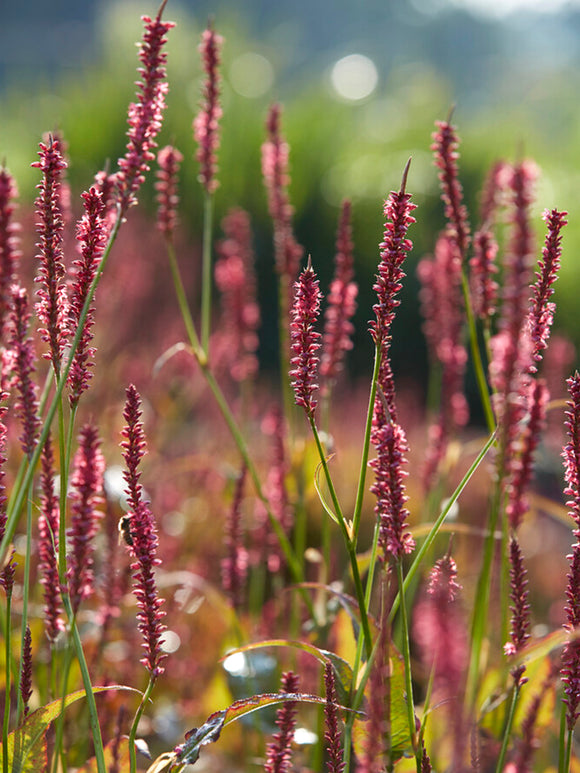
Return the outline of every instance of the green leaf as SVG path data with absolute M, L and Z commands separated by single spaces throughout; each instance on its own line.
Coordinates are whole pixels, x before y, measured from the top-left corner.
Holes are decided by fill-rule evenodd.
M 49 726 L 62 712 L 63 708 L 66 708 L 86 696 L 85 690 L 79 690 L 44 706 L 29 714 L 21 726 L 9 734 L 7 754 L 12 773 L 35 773 L 46 768 L 47 762 L 46 739 L 46 733 Z M 92 687 L 93 694 L 113 690 L 121 690 L 139 692 L 132 688 L 120 685 Z M 0 765 L 3 764 L 4 749 L 0 746 Z
M 337 680 L 336 686 L 338 703 L 346 703 L 352 681 L 353 674 L 351 666 L 344 659 L 332 652 L 321 649 L 311 644 L 299 641 L 280 639 L 273 639 L 249 644 L 229 652 L 227 657 L 235 653 L 242 653 L 256 650 L 268 647 L 289 647 L 301 650 L 308 653 L 314 657 L 324 666 L 327 661 L 331 663 L 334 669 Z
M 320 502 L 323 508 L 330 517 L 339 525 L 339 520 L 335 513 L 327 502 L 322 492 L 320 484 L 320 473 L 323 468 L 322 461 L 317 465 L 314 477 L 314 485 Z M 333 457 L 329 456 L 327 461 Z
M 325 705 L 326 700 L 318 696 L 301 693 L 270 693 L 268 694 L 257 695 L 234 702 L 227 709 L 214 712 L 200 728 L 194 728 L 186 734 L 184 743 L 176 752 L 176 757 L 173 766 L 192 765 L 198 760 L 202 747 L 216 741 L 219 737 L 223 728 L 229 724 L 252 712 L 265 707 L 287 702 L 305 702 Z

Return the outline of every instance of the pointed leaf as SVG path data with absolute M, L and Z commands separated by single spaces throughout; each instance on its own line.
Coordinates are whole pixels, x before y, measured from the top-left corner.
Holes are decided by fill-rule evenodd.
M 314 477 L 314 485 L 320 502 L 323 508 L 330 517 L 338 524 L 339 524 L 338 518 L 330 506 L 327 502 L 322 492 L 320 484 L 320 473 L 323 468 L 322 461 L 317 465 Z M 328 457 L 329 459 L 332 457 Z

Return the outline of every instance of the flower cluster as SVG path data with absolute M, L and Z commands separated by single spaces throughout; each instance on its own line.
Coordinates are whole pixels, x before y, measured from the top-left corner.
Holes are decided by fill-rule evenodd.
M 157 160 L 159 168 L 155 185 L 157 192 L 158 211 L 157 218 L 157 226 L 169 241 L 173 240 L 173 235 L 177 220 L 177 208 L 179 201 L 177 190 L 178 186 L 177 179 L 183 156 L 177 149 L 169 145 L 158 151 Z
M 20 256 L 18 233 L 19 227 L 13 218 L 15 207 L 14 201 L 18 195 L 16 184 L 12 176 L 2 165 L 0 171 L 0 334 L 3 334 L 10 308 L 10 288 L 15 278 L 16 270 Z
M 291 746 L 296 725 L 296 703 L 289 700 L 284 702 L 277 712 L 276 724 L 280 731 L 274 735 L 272 742 L 268 745 L 264 769 L 265 773 L 288 773 L 291 769 Z M 299 681 L 298 676 L 291 671 L 283 673 L 281 693 L 294 693 L 298 692 Z
M 10 318 L 11 324 L 9 344 L 13 359 L 13 367 L 15 384 L 18 396 L 15 406 L 16 411 L 22 422 L 22 432 L 20 440 L 23 451 L 28 457 L 32 454 L 36 445 L 40 429 L 40 420 L 38 414 L 38 401 L 36 385 L 33 378 L 35 353 L 32 339 L 28 335 L 28 324 L 30 319 L 27 292 L 22 288 L 14 284 L 11 289 L 12 307 Z
M 459 143 L 455 127 L 447 121 L 436 121 L 437 130 L 433 135 L 434 142 L 431 149 L 435 152 L 435 163 L 439 170 L 439 176 L 442 192 L 442 198 L 445 205 L 445 212 L 448 222 L 448 232 L 459 252 L 459 257 L 461 261 L 465 256 L 469 243 L 470 231 L 466 208 L 462 201 L 463 196 L 462 187 L 458 177 L 457 161 L 459 157 L 458 149 Z
M 217 171 L 216 154 L 219 144 L 218 124 L 222 111 L 219 101 L 219 84 L 220 80 L 218 68 L 220 63 L 220 49 L 224 39 L 210 27 L 203 32 L 202 39 L 199 49 L 202 55 L 203 65 L 206 77 L 203 89 L 203 99 L 200 112 L 196 117 L 193 124 L 195 139 L 199 146 L 197 153 L 197 159 L 201 166 L 199 178 L 203 186 L 208 193 L 213 193 L 219 184 L 215 176 Z
M 317 352 L 320 347 L 319 339 L 322 335 L 313 329 L 319 315 L 321 296 L 318 280 L 309 259 L 308 265 L 303 271 L 295 286 L 295 293 L 291 327 L 291 345 L 292 353 L 290 374 L 295 395 L 296 405 L 302 405 L 309 416 L 313 416 L 317 403 L 314 394 L 318 388 L 316 381 L 318 358 Z

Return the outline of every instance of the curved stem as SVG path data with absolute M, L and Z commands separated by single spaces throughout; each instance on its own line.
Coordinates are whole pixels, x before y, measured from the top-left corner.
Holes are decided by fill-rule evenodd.
M 151 675 L 146 689 L 139 706 L 129 733 L 130 773 L 136 773 L 136 748 L 135 744 L 138 725 L 145 708 L 146 704 L 150 697 L 154 686 L 155 680 Z

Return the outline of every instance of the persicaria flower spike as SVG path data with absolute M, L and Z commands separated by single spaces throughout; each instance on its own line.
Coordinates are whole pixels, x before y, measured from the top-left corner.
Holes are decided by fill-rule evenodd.
M 4 331 L 6 325 L 11 303 L 11 297 L 10 288 L 15 278 L 17 265 L 20 257 L 18 233 L 20 227 L 13 219 L 15 207 L 14 201 L 18 195 L 17 186 L 12 176 L 7 169 L 2 166 L 0 170 L 0 334 Z
M 96 507 L 102 503 L 102 492 L 105 463 L 101 450 L 97 429 L 88 423 L 81 430 L 79 437 L 79 447 L 73 463 L 73 472 L 71 480 L 71 508 L 72 514 L 69 538 L 71 547 L 69 559 L 69 591 L 73 612 L 77 612 L 81 601 L 92 594 L 94 581 L 93 568 L 94 540 L 102 514 Z
M 264 768 L 265 773 L 288 773 L 291 769 L 291 746 L 296 725 L 296 702 L 288 700 L 277 710 L 276 724 L 279 728 L 279 732 L 274 735 L 272 741 L 268 746 Z M 290 671 L 283 674 L 281 693 L 297 693 L 299 682 L 297 675 Z
M 327 746 L 328 758 L 327 773 L 343 773 L 345 765 L 343 759 L 340 729 L 339 726 L 338 711 L 336 689 L 336 681 L 334 669 L 331 663 L 328 660 L 325 664 L 324 678 L 325 684 L 326 702 L 324 711 L 326 727 L 325 738 Z
M 42 170 L 42 181 L 37 187 L 40 192 L 36 200 L 37 229 L 40 239 L 38 243 L 40 265 L 36 281 L 41 285 L 37 293 L 39 301 L 36 305 L 36 310 L 39 320 L 45 326 L 39 330 L 43 339 L 49 345 L 48 358 L 52 361 L 55 372 L 59 374 L 63 350 L 69 335 L 68 320 L 68 301 L 66 290 L 62 245 L 63 237 L 63 222 L 60 204 L 61 176 L 66 164 L 61 152 L 59 140 L 50 137 L 48 144 L 40 143 L 39 160 L 31 165 Z
M 161 128 L 166 94 L 168 90 L 165 67 L 167 56 L 163 49 L 167 39 L 166 34 L 175 25 L 171 22 L 162 22 L 161 17 L 166 1 L 164 1 L 155 20 L 147 16 L 142 17 L 145 27 L 139 55 L 143 66 L 138 69 L 141 79 L 137 84 L 138 89 L 137 102 L 129 104 L 128 119 L 129 128 L 127 134 L 129 139 L 125 156 L 119 160 L 119 171 L 117 175 L 119 202 L 122 213 L 137 203 L 136 193 L 145 179 L 145 174 L 149 169 L 149 164 L 155 157 L 152 151 L 156 146 L 156 137 Z
M 410 159 L 404 171 L 401 189 L 397 192 L 391 192 L 384 205 L 385 225 L 383 241 L 380 245 L 380 259 L 376 281 L 373 287 L 379 299 L 373 308 L 377 319 L 370 323 L 370 331 L 376 345 L 381 346 L 384 352 L 390 345 L 390 329 L 395 315 L 395 311 L 401 301 L 395 297 L 402 287 L 401 282 L 405 275 L 402 269 L 402 265 L 408 252 L 412 249 L 412 243 L 407 237 L 408 228 L 416 219 L 410 214 L 417 206 L 411 202 L 411 194 L 406 193 L 406 180 L 410 163 Z
M 40 420 L 38 414 L 38 406 L 37 387 L 33 380 L 35 354 L 32 340 L 28 335 L 28 325 L 30 318 L 27 294 L 25 290 L 17 285 L 11 287 L 12 300 L 10 346 L 13 354 L 14 362 L 13 368 L 18 396 L 15 406 L 16 411 L 22 421 L 22 433 L 20 437 L 21 446 L 25 454 L 29 456 L 33 453 L 40 431 Z
M 84 214 L 78 226 L 77 235 L 81 250 L 81 259 L 75 260 L 74 264 L 76 272 L 73 285 L 69 316 L 70 329 L 75 332 L 81 323 L 82 313 L 105 248 L 107 237 L 107 229 L 105 219 L 105 206 L 100 194 L 93 185 L 89 191 L 82 194 L 84 205 Z M 94 304 L 91 302 L 82 321 L 82 332 L 68 376 L 69 400 L 72 407 L 78 404 L 81 394 L 87 389 L 91 375 L 90 369 L 95 349 L 89 345 L 93 338 L 92 329 L 94 322 Z
M 143 491 L 139 479 L 138 467 L 145 452 L 145 440 L 141 418 L 141 399 L 135 387 L 131 384 L 126 391 L 127 398 L 124 413 L 126 426 L 122 434 L 125 439 L 121 445 L 127 468 L 124 474 L 127 484 L 126 492 L 130 509 L 130 532 L 132 545 L 127 547 L 135 558 L 131 565 L 133 576 L 133 590 L 139 610 L 137 614 L 138 627 L 142 636 L 145 655 L 141 661 L 154 679 L 164 672 L 163 663 L 166 656 L 162 650 L 162 640 L 166 626 L 161 622 L 166 613 L 161 609 L 164 602 L 158 595 L 154 569 L 162 562 L 156 557 L 158 542 L 155 521 L 148 502 L 144 501 L 142 495 Z
M 536 274 L 537 280 L 533 288 L 534 292 L 528 317 L 533 348 L 532 356 L 536 363 L 542 359 L 542 351 L 546 349 L 555 310 L 555 303 L 549 301 L 554 291 L 553 285 L 557 278 L 562 251 L 561 246 L 561 230 L 567 223 L 565 217 L 568 213 L 553 209 L 550 211 L 546 210 L 542 216 L 547 225 L 548 229 L 542 254 L 542 258 L 539 262 Z M 531 368 L 534 373 L 537 369 L 535 363 Z
M 44 621 L 46 635 L 50 642 L 55 642 L 59 635 L 65 628 L 62 616 L 62 606 L 60 596 L 60 586 L 57 560 L 59 539 L 59 504 L 54 485 L 55 476 L 54 469 L 54 460 L 51 439 L 49 435 L 43 449 L 41 460 L 41 476 L 40 481 L 41 491 L 40 514 L 38 525 L 39 535 L 39 565 L 41 576 L 40 581 L 44 589 Z
M 323 341 L 323 351 L 320 368 L 320 375 L 324 382 L 324 387 L 327 391 L 342 369 L 345 353 L 353 348 L 352 337 L 354 327 L 351 320 L 356 310 L 356 297 L 359 289 L 354 281 L 352 231 L 350 223 L 351 209 L 350 201 L 345 200 L 342 206 L 337 233 L 334 277 L 331 285 L 325 317 L 325 325 Z
M 530 611 L 527 575 L 520 546 L 516 536 L 512 534 L 509 545 L 510 580 L 511 610 L 511 627 L 510 636 L 512 641 L 504 646 L 504 650 L 508 656 L 520 652 L 530 638 Z M 521 679 L 525 669 L 525 665 L 515 666 L 512 673 L 517 684 L 522 684 Z
M 222 110 L 219 102 L 220 90 L 219 86 L 220 82 L 219 70 L 220 58 L 220 50 L 223 43 L 223 38 L 215 32 L 210 25 L 203 33 L 201 43 L 199 47 L 202 57 L 203 66 L 206 78 L 203 88 L 203 97 L 200 111 L 194 120 L 193 126 L 195 139 L 199 146 L 196 157 L 201 166 L 199 179 L 207 193 L 213 193 L 219 184 L 215 177 L 217 170 L 217 161 L 216 154 L 219 144 L 218 122 L 222 115 Z
M 157 158 L 159 169 L 157 173 L 158 180 L 155 185 L 157 192 L 158 211 L 157 218 L 157 225 L 167 240 L 172 241 L 177 218 L 177 208 L 179 201 L 178 192 L 178 175 L 183 156 L 176 148 L 168 145 L 159 151 Z
M 228 594 L 233 607 L 237 610 L 241 607 L 244 593 L 248 562 L 248 555 L 243 543 L 242 508 L 244 486 L 247 470 L 244 466 L 236 483 L 233 501 L 225 526 L 225 544 L 228 556 L 222 561 L 222 582 L 224 589 Z
M 24 709 L 23 716 L 26 717 L 29 712 L 29 701 L 32 695 L 32 646 L 31 631 L 29 625 L 26 625 L 22 650 L 22 660 L 20 672 L 20 693 Z
M 433 135 L 434 142 L 431 148 L 435 154 L 435 164 L 440 170 L 438 175 L 441 186 L 441 196 L 445 206 L 445 212 L 449 225 L 449 232 L 459 251 L 461 260 L 464 258 L 469 243 L 470 229 L 467 217 L 467 211 L 463 201 L 462 187 L 458 177 L 457 161 L 459 157 L 458 149 L 459 143 L 455 127 L 447 121 L 436 121 L 437 130 Z
M 303 271 L 295 286 L 295 293 L 291 326 L 291 349 L 292 353 L 290 374 L 295 395 L 296 404 L 304 407 L 308 416 L 313 416 L 317 403 L 314 394 L 318 388 L 316 381 L 317 376 L 319 340 L 321 335 L 313 329 L 318 318 L 322 295 L 319 289 L 319 283 L 309 258 L 307 267 Z

